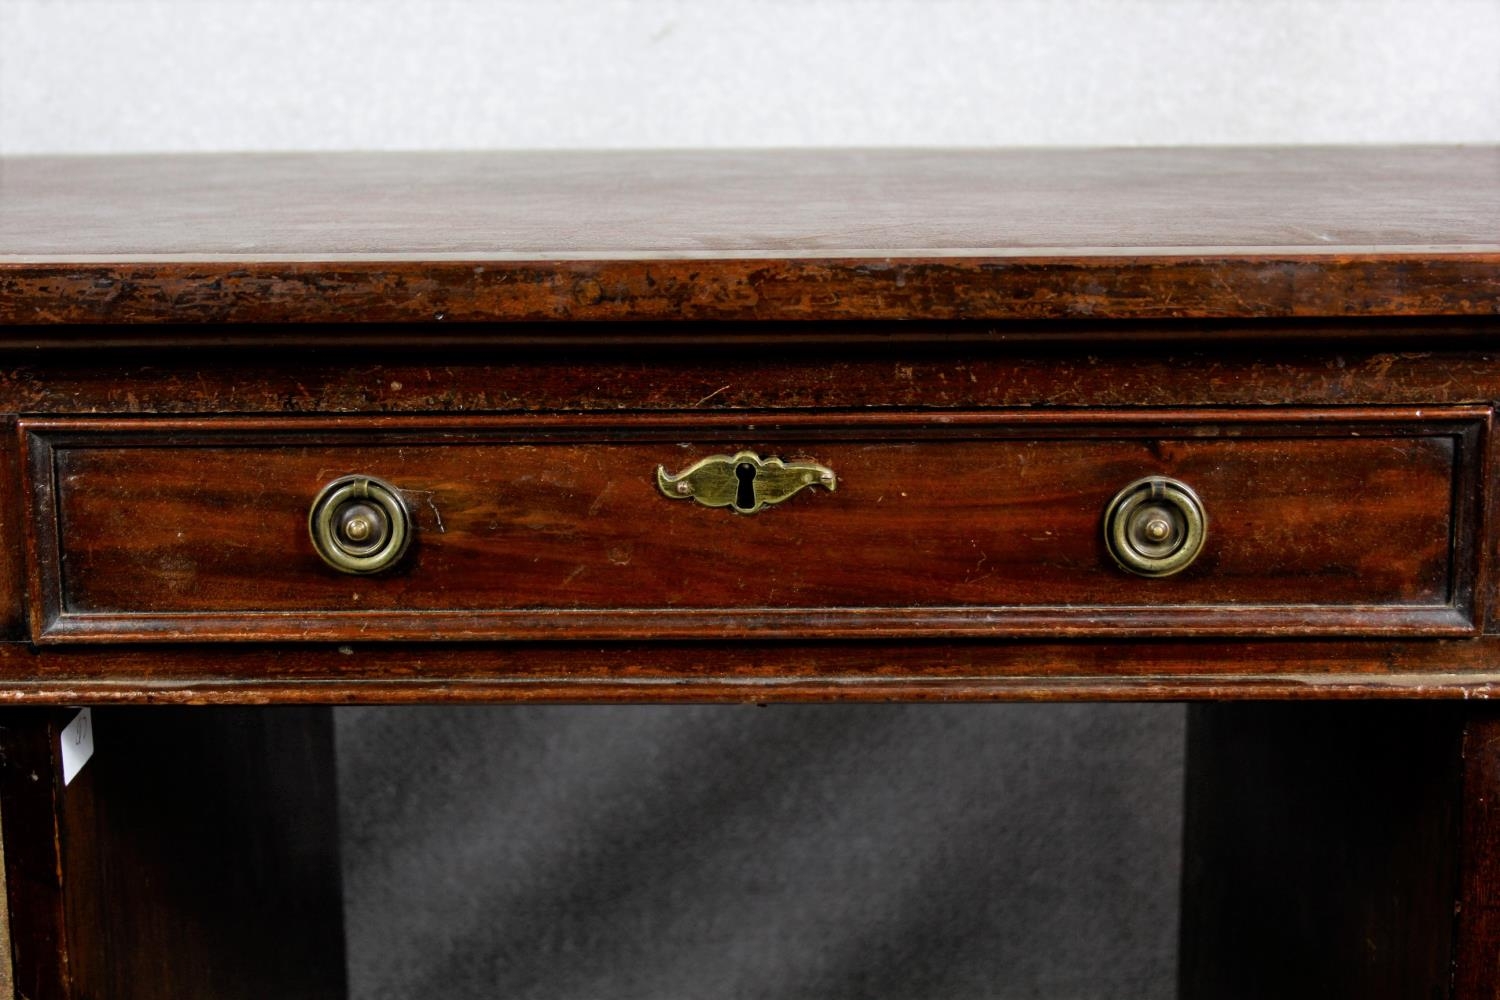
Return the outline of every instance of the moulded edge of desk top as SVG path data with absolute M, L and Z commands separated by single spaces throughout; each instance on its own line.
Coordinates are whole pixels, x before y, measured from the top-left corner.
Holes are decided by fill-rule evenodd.
M 1048 150 L 815 150 L 394 154 L 268 154 L 0 158 L 0 324 L 421 323 L 611 321 L 1131 320 L 1500 315 L 1500 146 Z

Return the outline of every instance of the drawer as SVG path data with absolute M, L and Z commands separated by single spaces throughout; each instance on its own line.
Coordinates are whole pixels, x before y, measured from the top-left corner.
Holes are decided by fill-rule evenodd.
M 1474 635 L 1478 630 L 1488 408 L 951 412 L 158 419 L 22 419 L 29 502 L 30 623 L 35 641 L 621 639 L 1241 635 Z M 410 544 L 394 566 L 370 576 L 344 573 L 318 555 L 308 515 L 324 487 L 351 475 L 389 484 L 410 523 Z M 1107 509 L 1125 487 L 1138 481 L 1180 483 L 1201 509 L 1204 529 L 1196 558 L 1171 576 L 1144 576 L 1128 569 L 1106 538 Z M 704 503 L 713 474 L 778 488 L 775 458 L 811 469 L 793 493 L 752 513 Z

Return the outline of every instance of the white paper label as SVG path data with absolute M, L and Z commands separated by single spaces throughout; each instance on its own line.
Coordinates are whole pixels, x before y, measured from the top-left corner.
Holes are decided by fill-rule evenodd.
M 93 754 L 94 748 L 94 740 L 91 722 L 91 709 L 85 708 L 65 727 L 61 730 L 60 741 L 64 785 L 68 784 L 73 780 Z

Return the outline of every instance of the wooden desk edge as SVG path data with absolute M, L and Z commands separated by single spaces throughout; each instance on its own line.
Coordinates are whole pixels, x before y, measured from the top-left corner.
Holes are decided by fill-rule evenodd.
M 1071 252 L 1069 256 L 899 256 L 546 260 L 265 260 L 39 263 L 0 259 L 0 325 L 138 324 L 503 323 L 622 322 L 1034 321 L 1108 318 L 1115 321 L 1499 316 L 1500 312 L 1500 248 L 1478 252 L 1278 253 L 1208 250 L 1181 255 Z

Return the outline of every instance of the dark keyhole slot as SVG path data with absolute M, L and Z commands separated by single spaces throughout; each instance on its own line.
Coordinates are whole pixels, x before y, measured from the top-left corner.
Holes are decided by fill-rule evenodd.
M 754 466 L 748 463 L 742 463 L 736 466 L 735 472 L 738 482 L 737 494 L 735 503 L 736 507 L 742 510 L 747 510 L 755 506 L 755 498 L 753 484 L 756 474 L 756 470 Z

